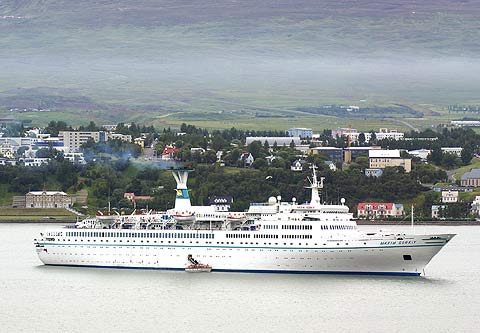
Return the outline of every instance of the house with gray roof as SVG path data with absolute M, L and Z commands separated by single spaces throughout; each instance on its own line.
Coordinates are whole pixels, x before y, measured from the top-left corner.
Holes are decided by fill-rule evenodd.
M 479 187 L 480 185 L 480 169 L 471 169 L 471 170 L 465 173 L 461 178 L 461 185 L 464 186 L 470 186 Z

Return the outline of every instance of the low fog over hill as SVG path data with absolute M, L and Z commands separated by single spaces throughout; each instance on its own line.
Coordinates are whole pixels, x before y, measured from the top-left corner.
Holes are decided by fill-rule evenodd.
M 375 103 L 391 102 L 448 104 L 478 101 L 476 86 L 480 86 L 479 70 L 480 38 L 480 7 L 477 1 L 431 0 L 419 1 L 365 0 L 333 1 L 294 0 L 266 1 L 240 0 L 207 0 L 72 1 L 0 1 L 0 60 L 2 64 L 0 75 L 0 90 L 12 92 L 17 88 L 52 88 L 68 88 L 76 98 L 87 98 L 94 105 L 109 104 L 102 112 L 113 112 L 126 105 L 136 108 L 147 106 L 156 110 L 197 112 L 221 109 L 228 105 L 252 105 L 290 110 L 295 107 L 326 103 L 365 100 Z

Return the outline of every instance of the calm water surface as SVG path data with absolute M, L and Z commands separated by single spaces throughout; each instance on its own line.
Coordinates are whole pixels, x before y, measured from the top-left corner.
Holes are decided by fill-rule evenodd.
M 329 275 L 252 274 L 232 273 L 190 274 L 182 272 L 56 267 L 44 267 L 37 258 L 32 241 L 47 226 L 27 224 L 20 225 L 4 224 L 0 226 L 0 332 L 28 331 L 45 332 L 95 331 L 198 332 L 220 331 L 229 332 L 321 332 L 353 331 L 358 332 L 405 332 L 409 331 L 432 332 L 479 332 L 480 322 L 480 227 L 418 226 L 416 232 L 440 232 L 457 233 L 456 237 L 441 251 L 427 267 L 425 277 L 376 277 Z M 410 231 L 408 227 L 389 227 L 383 229 L 402 232 Z M 377 226 L 361 226 L 366 230 L 377 230 Z

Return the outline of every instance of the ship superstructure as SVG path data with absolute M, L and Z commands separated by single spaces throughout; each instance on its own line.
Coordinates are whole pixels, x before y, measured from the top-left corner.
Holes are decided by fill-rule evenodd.
M 164 214 L 145 215 L 142 222 L 133 223 L 119 222 L 118 218 L 110 225 L 100 224 L 83 228 L 59 228 L 47 230 L 35 243 L 40 260 L 47 265 L 53 265 L 184 270 L 190 257 L 211 267 L 213 271 L 292 273 L 390 274 L 395 275 L 420 275 L 426 265 L 454 235 L 453 234 L 413 235 L 386 233 L 364 233 L 359 230 L 343 199 L 339 205 L 321 204 L 319 192 L 323 187 L 323 178 L 317 179 L 316 171 L 313 166 L 310 183 L 311 199 L 307 204 L 285 203 L 273 196 L 266 205 L 252 205 L 248 212 L 208 212 L 207 208 L 191 206 L 185 177 L 176 175 L 178 206 Z

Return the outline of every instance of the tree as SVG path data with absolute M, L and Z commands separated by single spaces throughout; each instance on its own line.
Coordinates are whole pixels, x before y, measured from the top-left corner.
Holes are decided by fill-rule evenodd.
M 268 150 L 269 148 L 269 144 L 267 140 L 265 140 L 264 145 L 265 146 L 263 146 L 265 150 Z
M 443 155 L 440 145 L 439 147 L 438 145 L 434 147 L 429 155 L 428 154 L 427 160 L 437 165 L 440 165 L 442 161 Z
M 254 141 L 248 145 L 247 150 L 251 153 L 254 158 L 256 158 L 260 157 L 262 149 L 263 148 L 261 142 L 259 141 Z
M 364 132 L 360 133 L 358 137 L 358 142 L 359 140 L 360 145 L 364 145 L 366 141 L 366 138 L 364 133 L 362 133 Z
M 252 165 L 255 169 L 262 169 L 266 167 L 267 167 L 267 161 L 265 159 L 261 158 L 256 158 Z
M 456 154 L 449 153 L 445 153 L 442 158 L 441 165 L 446 168 L 449 169 L 451 169 L 458 166 L 460 164 L 461 164 L 460 160 Z
M 463 164 L 466 165 L 470 164 L 471 161 L 473 157 L 474 156 L 473 151 L 470 147 L 466 146 L 468 147 L 464 147 L 461 152 L 461 159 Z

